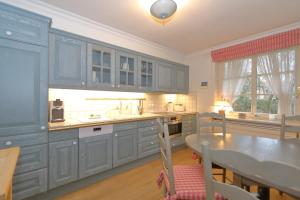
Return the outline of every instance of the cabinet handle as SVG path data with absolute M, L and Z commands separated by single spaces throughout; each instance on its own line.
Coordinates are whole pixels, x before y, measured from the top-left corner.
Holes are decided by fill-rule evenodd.
M 9 36 L 13 35 L 12 34 L 12 32 L 10 31 L 6 31 L 5 34 Z
M 120 85 L 116 86 L 119 88 L 120 88 Z
M 41 130 L 45 130 L 46 127 L 45 126 L 41 126 L 40 128 Z
M 6 140 L 5 145 L 8 146 L 12 145 L 12 141 L 7 141 Z
M 119 134 L 115 134 L 115 137 L 119 136 L 117 135 Z
M 83 87 L 85 84 L 85 82 L 80 83 L 82 84 Z
M 112 83 L 112 87 L 115 87 L 114 83 L 113 85 Z
M 78 143 L 75 141 L 73 141 L 73 145 L 76 145 Z

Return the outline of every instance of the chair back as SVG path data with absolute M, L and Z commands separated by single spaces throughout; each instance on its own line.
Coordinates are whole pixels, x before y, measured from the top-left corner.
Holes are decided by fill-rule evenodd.
M 225 167 L 238 171 L 241 175 L 246 174 L 250 176 L 256 177 L 265 181 L 272 186 L 273 185 L 281 186 L 283 188 L 287 188 L 295 190 L 300 193 L 300 169 L 294 166 L 287 165 L 284 163 L 275 162 L 271 161 L 259 161 L 248 155 L 238 152 L 230 150 L 217 150 L 209 149 L 209 145 L 206 143 L 202 143 L 202 152 L 204 163 L 205 176 L 207 195 L 208 199 L 212 199 L 214 192 L 219 192 L 225 199 L 236 200 L 243 199 L 248 200 L 253 200 L 258 198 L 251 196 L 253 195 L 235 186 L 229 185 L 223 183 L 217 182 L 212 178 L 212 174 L 211 163 L 213 162 Z
M 202 132 L 204 128 L 212 128 L 210 129 L 218 128 L 222 130 L 223 136 L 227 135 L 226 134 L 226 123 L 225 116 L 226 115 L 213 112 L 203 112 L 205 113 L 200 113 L 198 114 L 199 126 L 200 133 Z
M 280 139 L 284 139 L 286 138 L 286 134 L 287 132 L 291 132 L 296 133 L 296 137 L 299 138 L 300 128 L 300 115 L 290 116 L 286 116 L 284 113 L 281 118 L 280 138 Z
M 163 167 L 166 175 L 167 175 L 169 186 L 170 191 L 170 195 L 176 194 L 175 193 L 174 173 L 173 169 L 172 156 L 170 140 L 168 125 L 168 121 L 167 118 L 163 118 L 161 121 L 161 119 L 157 119 L 158 123 L 160 127 L 160 130 L 158 135 L 159 139 L 160 146 L 160 150 L 162 161 Z

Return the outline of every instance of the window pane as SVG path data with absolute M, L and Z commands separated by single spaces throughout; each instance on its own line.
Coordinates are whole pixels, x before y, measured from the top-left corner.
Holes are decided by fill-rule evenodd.
M 238 112 L 251 112 L 251 96 L 246 95 L 244 96 L 238 96 L 235 101 L 234 101 L 232 105 L 233 111 Z
M 277 114 L 278 112 L 278 105 L 279 101 L 278 98 L 273 95 L 258 95 L 257 98 L 257 113 L 262 113 Z
M 268 76 L 258 75 L 257 78 L 257 94 L 272 94 L 272 92 L 270 88 L 267 86 L 269 85 L 268 82 Z

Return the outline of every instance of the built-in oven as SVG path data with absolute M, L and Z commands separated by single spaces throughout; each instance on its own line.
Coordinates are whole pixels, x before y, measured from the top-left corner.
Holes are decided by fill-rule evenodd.
M 182 136 L 182 121 L 181 116 L 170 116 L 172 117 L 168 117 L 168 127 L 170 138 L 179 137 L 177 136 Z

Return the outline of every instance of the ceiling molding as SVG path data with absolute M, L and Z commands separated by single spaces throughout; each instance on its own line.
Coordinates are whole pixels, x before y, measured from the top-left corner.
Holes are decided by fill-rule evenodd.
M 57 7 L 38 0 L 0 0 L 2 2 L 8 4 L 37 13 L 43 15 L 47 16 L 53 19 L 53 27 L 67 31 L 72 32 L 71 26 L 64 26 L 67 24 L 59 22 L 68 20 L 70 23 L 76 23 L 80 28 L 83 31 L 79 34 L 88 37 L 118 46 L 126 48 L 137 51 L 144 49 L 143 53 L 149 54 L 153 56 L 169 59 L 176 62 L 183 62 L 185 54 L 170 48 L 164 46 L 157 43 L 146 40 L 142 38 L 109 26 L 95 21 L 81 16 Z M 91 34 L 84 32 L 84 27 L 87 27 L 98 34 Z M 129 43 L 134 45 L 127 46 Z M 104 40 L 109 39 L 110 41 Z
M 284 26 L 266 31 L 256 34 L 246 37 L 228 42 L 217 45 L 213 47 L 198 51 L 194 52 L 190 54 L 186 55 L 186 59 L 193 56 L 207 54 L 214 50 L 223 48 L 235 45 L 246 42 L 250 41 L 264 37 L 276 34 L 294 29 L 299 28 L 300 28 L 300 22 L 296 22 L 298 23 L 295 23 Z

